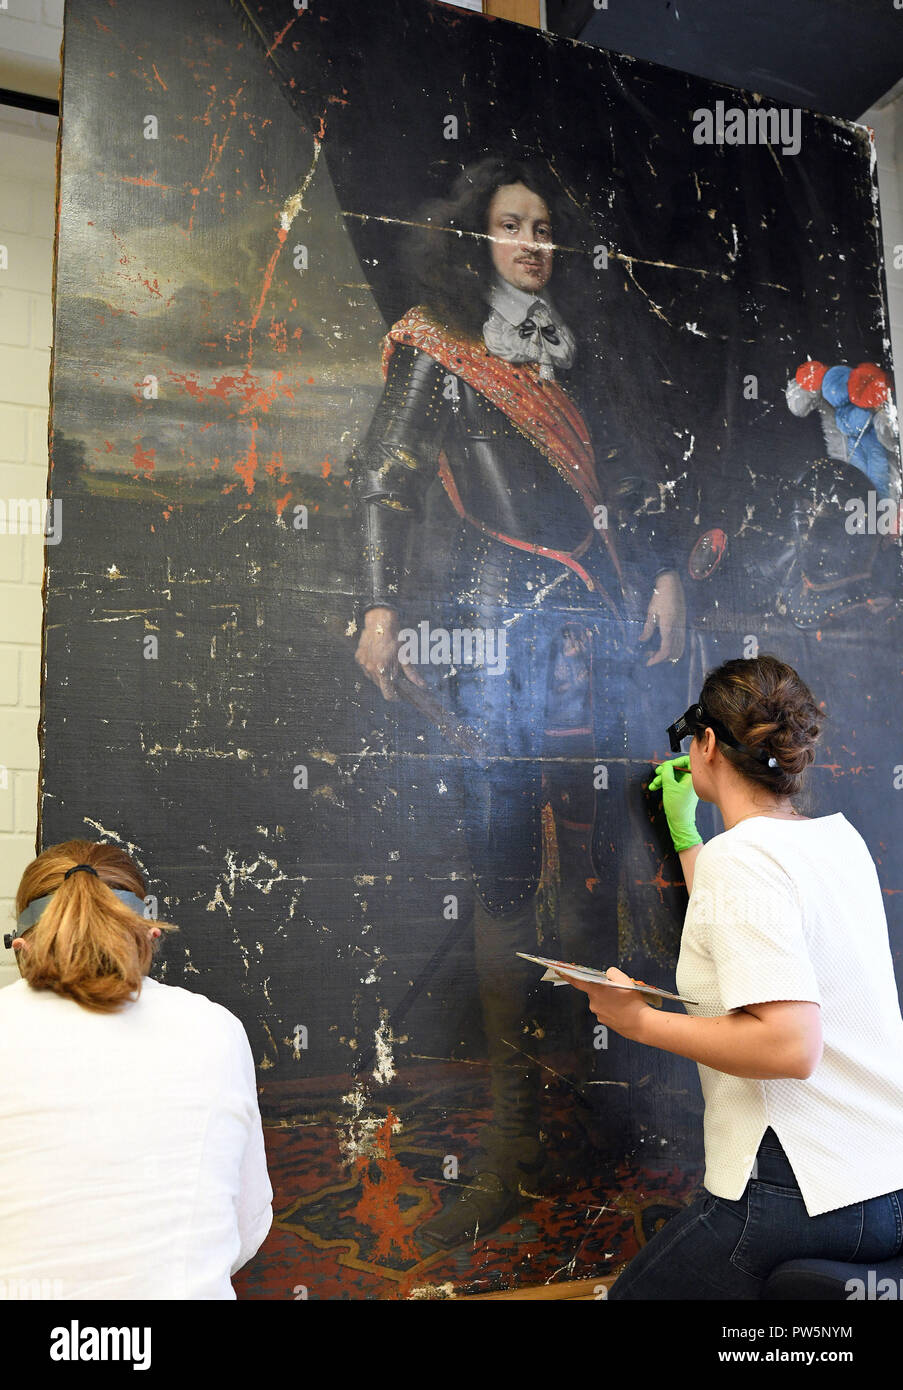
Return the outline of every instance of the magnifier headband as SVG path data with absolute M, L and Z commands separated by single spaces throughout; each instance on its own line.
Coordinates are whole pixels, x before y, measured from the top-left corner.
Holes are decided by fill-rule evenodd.
M 751 748 L 739 742 L 730 732 L 720 720 L 710 714 L 701 703 L 697 702 L 693 705 L 667 729 L 671 751 L 679 755 L 682 739 L 695 734 L 701 729 L 711 727 L 718 740 L 774 770 L 779 766 L 777 759 L 763 750 Z
M 15 936 L 35 925 L 53 897 L 56 890 L 54 892 L 30 901 L 17 917 L 17 933 L 4 933 L 3 941 L 6 949 L 10 949 Z M 130 891 L 111 887 L 112 892 L 128 907 L 142 916 L 146 916 L 146 904 L 144 899 Z

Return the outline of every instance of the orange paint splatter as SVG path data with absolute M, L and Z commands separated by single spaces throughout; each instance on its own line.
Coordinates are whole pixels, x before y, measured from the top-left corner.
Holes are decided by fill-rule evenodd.
M 244 482 L 246 493 L 252 494 L 255 486 L 255 476 L 258 465 L 258 458 L 256 444 L 256 434 L 259 422 L 255 419 L 251 419 L 251 440 L 247 454 L 244 459 L 239 460 L 234 466 L 234 470 Z
M 173 191 L 176 186 L 170 185 L 165 185 L 152 179 L 148 179 L 138 176 L 121 176 L 118 181 L 137 186 L 158 188 L 163 191 Z
M 275 37 L 271 45 L 266 52 L 265 57 L 269 58 L 273 52 L 282 42 L 285 36 L 300 17 L 301 10 L 292 17 L 292 18 Z
M 167 86 L 161 77 L 157 69 L 155 64 L 152 63 L 152 66 L 154 74 L 161 87 L 165 90 L 168 90 Z
M 399 1204 L 399 1198 L 405 1187 L 413 1184 L 413 1177 L 391 1154 L 391 1136 L 396 1119 L 390 1107 L 385 1121 L 376 1132 L 374 1143 L 378 1158 L 359 1157 L 355 1161 L 355 1168 L 361 1183 L 361 1196 L 351 1216 L 355 1222 L 372 1230 L 377 1236 L 373 1259 L 390 1258 L 393 1244 L 403 1259 L 421 1260 L 413 1235 L 416 1211 L 407 1222 Z
M 272 453 L 269 463 L 266 466 L 266 471 L 268 475 L 275 478 L 280 483 L 284 484 L 289 482 L 289 478 L 285 471 L 282 450 L 277 450 Z
M 660 901 L 664 902 L 664 895 L 663 890 L 667 888 L 679 887 L 681 888 L 685 887 L 683 879 L 675 881 L 666 880 L 663 875 L 664 860 L 660 862 L 658 870 L 656 874 L 652 879 L 647 881 L 641 880 L 634 880 L 638 885 L 655 887 L 659 893 Z
M 162 300 L 163 296 L 156 278 L 152 281 L 140 273 L 128 273 L 124 270 L 116 273 L 131 283 L 143 285 L 149 292 Z M 112 232 L 113 239 L 119 246 L 123 253 L 119 258 L 119 264 L 125 267 L 131 267 L 132 258 L 126 253 L 123 240 L 117 233 Z M 174 295 L 164 302 L 167 307 L 173 303 Z
M 137 470 L 143 470 L 147 478 L 154 472 L 155 466 L 155 450 L 151 448 L 145 451 L 141 448 L 140 441 L 135 441 L 135 445 L 132 457 L 132 462 Z
M 214 133 L 212 137 L 206 165 L 199 182 L 199 187 L 192 190 L 194 200 L 192 205 L 187 228 L 189 235 L 192 231 L 194 215 L 197 209 L 197 199 L 212 178 L 230 138 L 232 125 L 237 113 L 237 102 L 245 84 L 243 82 L 233 94 L 225 99 L 230 112 L 226 119 L 226 126 L 222 136 Z M 216 88 L 211 86 L 211 100 L 203 117 L 200 118 L 204 124 L 211 125 L 210 112 L 214 104 Z
M 277 232 L 277 244 L 271 255 L 264 274 L 263 282 L 260 296 L 249 325 L 248 344 L 248 364 L 250 368 L 253 358 L 253 343 L 254 333 L 267 296 L 269 292 L 276 264 L 280 255 L 288 234 L 286 229 L 280 227 Z
M 285 322 L 278 320 L 272 320 L 268 335 L 277 353 L 285 353 L 287 350 L 287 331 Z
M 275 372 L 269 386 L 263 384 L 257 376 L 246 367 L 240 376 L 225 374 L 212 380 L 209 385 L 202 385 L 194 373 L 180 374 L 169 371 L 167 376 L 192 398 L 200 400 L 213 399 L 227 400 L 231 396 L 238 396 L 242 402 L 237 411 L 237 415 L 246 415 L 255 410 L 267 411 L 274 400 L 280 395 L 293 399 L 291 388 L 281 385 L 282 372 Z

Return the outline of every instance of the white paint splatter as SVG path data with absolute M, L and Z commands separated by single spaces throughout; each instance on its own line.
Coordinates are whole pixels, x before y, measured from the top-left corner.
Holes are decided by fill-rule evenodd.
M 307 881 L 303 876 L 289 876 L 280 869 L 276 860 L 262 855 L 251 861 L 238 862 L 236 852 L 229 849 L 226 853 L 226 868 L 215 888 L 212 898 L 206 903 L 206 911 L 211 912 L 222 906 L 230 917 L 238 884 L 247 884 L 263 894 L 269 894 L 276 883 Z M 292 912 L 295 904 L 293 899 Z
M 349 1164 L 361 1157 L 381 1159 L 384 1155 L 374 1141 L 377 1131 L 386 1124 L 388 1116 L 368 1116 L 364 1114 L 366 1099 L 363 1082 L 359 1081 L 352 1092 L 342 1096 L 342 1101 L 351 1107 L 351 1115 L 339 1124 L 337 1134 L 338 1143 L 343 1162 Z M 396 1119 L 390 1128 L 393 1134 L 401 1129 L 401 1121 Z
M 392 1053 L 392 1044 L 395 1040 L 392 1034 L 389 1024 L 387 1011 L 381 1009 L 381 1020 L 375 1034 L 376 1054 L 376 1064 L 372 1073 L 375 1079 L 382 1084 L 386 1084 L 393 1079 L 396 1074 L 396 1069 Z
M 296 193 L 287 198 L 279 215 L 280 228 L 286 232 L 290 229 L 293 221 L 303 209 L 303 200 L 315 172 L 322 148 L 320 140 L 315 137 L 313 160 L 301 186 Z

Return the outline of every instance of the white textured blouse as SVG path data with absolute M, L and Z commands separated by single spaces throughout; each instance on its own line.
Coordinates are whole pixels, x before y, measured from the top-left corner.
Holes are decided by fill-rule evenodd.
M 841 813 L 796 822 L 760 816 L 746 819 L 705 844 L 696 859 L 676 975 L 678 992 L 698 1002 L 684 1007 L 691 1015 L 719 1016 L 748 1005 L 777 1000 L 808 1001 L 820 1004 L 824 1047 L 822 1059 L 808 1079 L 747 1080 L 698 1064 L 704 1100 L 705 1186 L 715 1197 L 739 1199 L 752 1172 L 758 1146 L 767 1127 L 774 1129 L 790 1161 L 810 1217 L 903 1188 L 903 1028 L 882 893 L 873 861 L 863 838 Z
M 4 1041 L 0 1078 L 0 1296 L 72 1299 L 235 1300 L 230 1278 L 260 1247 L 272 1223 L 272 1191 L 267 1172 L 253 1058 L 241 1020 L 207 997 L 146 978 L 139 995 L 119 1012 L 101 1014 L 21 980 L 0 990 L 0 1036 Z

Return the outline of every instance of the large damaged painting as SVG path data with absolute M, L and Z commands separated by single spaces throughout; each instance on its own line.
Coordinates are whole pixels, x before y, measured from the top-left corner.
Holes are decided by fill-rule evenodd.
M 52 498 L 60 504 L 61 542 L 48 549 L 41 842 L 92 836 L 127 846 L 146 871 L 160 918 L 178 925 L 153 968 L 165 983 L 203 992 L 240 1016 L 252 1041 L 275 1200 L 273 1233 L 235 1284 L 246 1299 L 440 1298 L 612 1275 L 687 1199 L 702 1176 L 702 1102 L 696 1064 L 608 1032 L 577 991 L 552 985 L 529 955 L 620 969 L 671 991 L 687 895 L 651 777 L 670 752 L 666 731 L 719 661 L 771 651 L 798 669 L 829 715 L 805 810 L 844 810 L 876 854 L 898 954 L 903 854 L 893 827 L 901 783 L 899 468 L 872 139 L 868 129 L 426 0 L 67 1 L 52 392 Z M 719 831 L 712 807 L 699 806 L 702 835 Z

